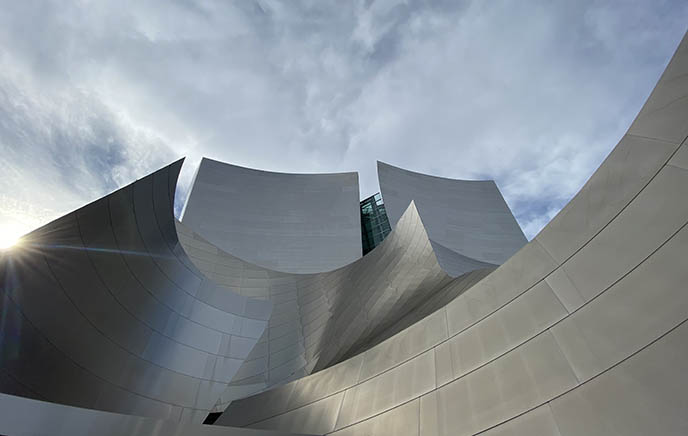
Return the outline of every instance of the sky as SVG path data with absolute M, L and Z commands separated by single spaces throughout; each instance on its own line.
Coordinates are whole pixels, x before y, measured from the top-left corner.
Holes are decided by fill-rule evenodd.
M 605 1 L 591 0 L 474 0 L 256 1 L 126 0 L 106 2 L 86 0 L 0 0 L 0 232 L 25 233 L 182 157 L 186 157 L 174 207 L 180 213 L 196 169 L 203 156 L 243 166 L 275 171 L 308 173 L 358 171 L 362 198 L 377 192 L 376 160 L 424 173 L 457 179 L 494 179 L 529 240 L 571 199 L 621 138 L 656 83 L 688 26 L 688 3 L 684 0 Z

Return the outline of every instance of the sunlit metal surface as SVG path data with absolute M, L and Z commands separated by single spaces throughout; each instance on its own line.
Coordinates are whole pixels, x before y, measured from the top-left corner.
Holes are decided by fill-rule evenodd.
M 70 405 L 122 413 L 182 420 L 203 420 L 264 331 L 271 312 L 271 303 L 250 298 L 222 289 L 202 274 L 186 256 L 177 239 L 172 208 L 177 177 L 182 161 L 178 162 L 46 225 L 24 237 L 21 245 L 3 253 L 0 259 L 0 307 L 2 315 L 0 326 L 0 391 Z
M 526 239 L 495 183 L 491 180 L 474 181 L 449 179 L 414 172 L 396 167 L 379 161 L 377 165 L 380 188 L 386 211 L 393 229 L 410 202 L 414 201 L 429 237 L 433 242 L 474 262 L 482 262 L 498 265 L 503 263 L 527 243 Z
M 211 426 L 189 423 L 181 423 L 170 420 L 164 420 L 112 413 L 67 406 L 8 395 L 0 394 L 0 434 L 11 436 L 27 435 L 36 436 L 148 436 L 300 436 L 296 434 L 277 431 L 261 431 L 246 429 Z
M 333 270 L 351 263 L 362 256 L 358 177 L 358 173 L 306 174 L 287 174 L 251 169 L 203 158 L 184 209 L 182 223 L 223 250 L 251 263 L 273 270 L 296 273 L 314 273 Z
M 389 236 L 369 254 L 352 264 L 334 271 L 320 274 L 293 274 L 277 272 L 251 264 L 221 250 L 181 223 L 176 223 L 181 243 L 191 259 L 205 275 L 230 291 L 243 295 L 273 301 L 274 309 L 268 328 L 256 347 L 249 355 L 216 408 L 221 411 L 231 401 L 301 377 L 355 355 L 372 346 L 442 306 L 494 269 L 493 265 L 476 263 L 458 278 L 454 279 L 440 267 L 414 205 L 410 204 L 406 213 Z

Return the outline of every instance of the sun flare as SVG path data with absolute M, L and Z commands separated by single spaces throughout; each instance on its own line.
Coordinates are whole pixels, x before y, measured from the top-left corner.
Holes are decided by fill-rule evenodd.
M 8 226 L 6 227 L 0 227 L 0 250 L 8 249 L 14 246 L 18 243 L 23 232 L 19 228 L 12 226 Z

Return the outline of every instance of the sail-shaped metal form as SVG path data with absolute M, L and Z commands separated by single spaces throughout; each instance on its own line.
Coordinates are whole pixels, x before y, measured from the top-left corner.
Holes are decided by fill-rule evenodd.
M 212 280 L 232 292 L 273 302 L 273 312 L 268 328 L 256 347 L 249 355 L 222 398 L 221 404 L 304 376 L 361 352 L 402 328 L 401 319 L 415 316 L 417 320 L 439 308 L 494 269 L 491 265 L 481 265 L 456 279 L 444 272 L 437 261 L 413 202 L 396 228 L 382 244 L 366 256 L 347 266 L 331 272 L 316 274 L 294 274 L 277 272 L 251 264 L 226 253 L 180 223 L 177 227 L 181 242 L 192 260 Z
M 333 174 L 288 174 L 251 169 L 203 158 L 201 162 L 184 209 L 182 223 L 223 250 L 249 262 L 272 270 L 295 273 L 314 273 L 328 271 L 344 266 L 361 257 L 361 252 L 358 174 L 354 172 Z
M 500 265 L 525 245 L 527 240 L 502 196 L 495 182 L 491 180 L 457 180 L 427 175 L 403 169 L 378 161 L 377 166 L 380 189 L 390 223 L 394 227 L 411 201 L 414 201 L 430 238 L 445 253 L 447 249 L 463 256 L 466 262 L 477 261 Z
M 19 246 L 0 254 L 0 329 L 0 391 L 63 404 L 114 412 L 169 419 L 202 421 L 235 374 L 266 328 L 272 307 L 270 302 L 249 298 L 226 290 L 222 292 L 195 267 L 179 244 L 172 209 L 176 180 L 183 161 L 179 161 L 50 223 L 25 236 Z

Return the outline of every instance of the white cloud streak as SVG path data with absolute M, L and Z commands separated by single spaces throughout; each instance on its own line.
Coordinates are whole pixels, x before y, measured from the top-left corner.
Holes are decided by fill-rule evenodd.
M 681 1 L 418 1 L 288 2 L 266 1 L 137 1 L 109 2 L 28 0 L 3 4 L 0 13 L 0 161 L 4 175 L 0 183 L 0 226 L 24 213 L 31 226 L 43 223 L 178 158 L 188 156 L 180 183 L 179 209 L 201 156 L 268 170 L 301 172 L 360 171 L 362 197 L 377 191 L 375 159 L 418 171 L 453 178 L 495 178 L 526 234 L 531 238 L 572 197 L 617 142 L 644 101 L 686 29 L 688 5 Z

